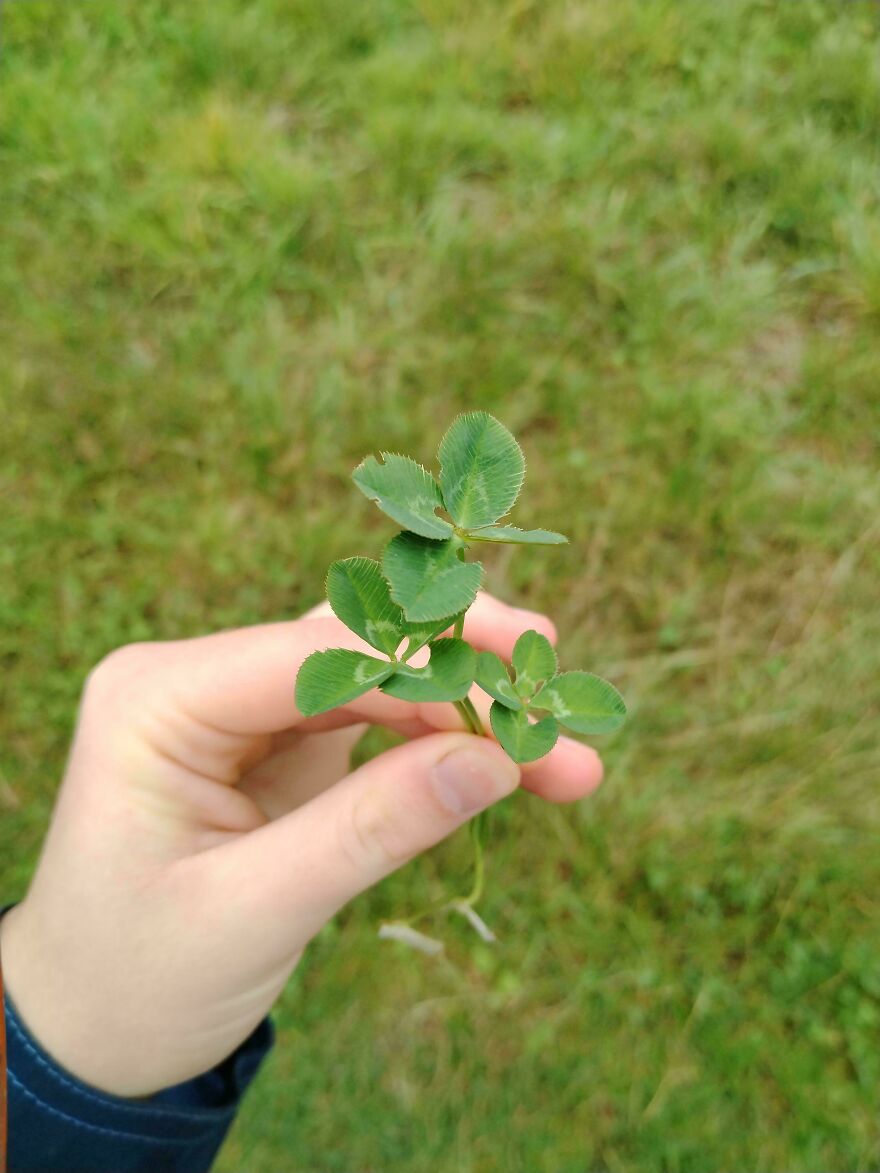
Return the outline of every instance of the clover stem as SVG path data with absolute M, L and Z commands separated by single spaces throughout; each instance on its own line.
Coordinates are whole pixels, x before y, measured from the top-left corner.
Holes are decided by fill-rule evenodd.
M 482 731 L 475 724 L 470 712 L 465 701 L 456 701 L 454 704 L 462 718 L 468 732 L 479 736 Z
M 471 893 L 460 903 L 466 907 L 471 907 L 479 900 L 482 894 L 484 882 L 484 842 L 487 836 L 488 826 L 488 811 L 483 811 L 473 819 L 469 826 L 474 856 L 474 879 Z M 485 736 L 485 731 L 478 713 L 469 697 L 454 703 L 462 716 L 470 732 L 480 736 Z
M 483 811 L 473 819 L 470 825 L 471 838 L 474 854 L 474 880 L 472 890 L 463 903 L 470 906 L 477 903 L 482 895 L 484 883 L 484 844 L 488 829 L 488 811 Z
M 483 890 L 485 873 L 484 844 L 488 827 L 488 812 L 483 811 L 473 819 L 470 825 L 470 833 L 474 856 L 474 879 L 471 892 L 460 904 L 466 908 L 471 907 L 480 899 Z M 479 715 L 469 695 L 454 704 L 463 718 L 469 731 L 478 736 L 485 736 L 486 732 Z M 456 618 L 453 630 L 454 637 L 462 639 L 465 613 L 461 612 Z M 457 551 L 457 557 L 461 562 L 466 562 L 465 547 L 461 545 Z
M 466 696 L 460 701 L 454 702 L 464 720 L 466 726 L 471 733 L 480 736 L 485 736 L 485 731 L 479 716 L 470 698 Z M 456 616 L 452 633 L 455 638 L 462 638 L 466 611 L 463 611 Z M 465 545 L 459 545 L 456 552 L 457 558 L 462 562 L 466 562 Z
M 453 636 L 459 639 L 463 637 L 464 619 L 467 608 L 458 615 L 455 620 L 453 630 Z M 465 545 L 459 545 L 456 551 L 456 555 L 459 561 L 466 562 Z
M 464 719 L 469 731 L 479 736 L 485 736 L 486 732 L 476 709 L 469 697 L 465 697 L 461 701 L 455 702 L 456 707 Z

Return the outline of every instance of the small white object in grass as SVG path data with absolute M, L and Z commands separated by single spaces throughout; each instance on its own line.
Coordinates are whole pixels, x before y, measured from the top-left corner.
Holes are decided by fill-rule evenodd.
M 381 940 L 397 940 L 409 946 L 430 956 L 436 956 L 444 951 L 444 944 L 413 929 L 409 926 L 401 923 L 387 923 L 380 926 L 378 935 Z
M 497 943 L 497 937 L 485 922 L 473 908 L 463 901 L 455 901 L 449 907 L 465 917 L 484 942 L 491 943 Z

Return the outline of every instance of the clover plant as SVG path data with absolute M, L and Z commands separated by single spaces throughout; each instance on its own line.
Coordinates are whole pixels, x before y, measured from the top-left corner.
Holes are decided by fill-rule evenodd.
M 366 458 L 352 473 L 356 486 L 403 529 L 386 546 L 379 562 L 359 555 L 332 563 L 327 576 L 327 597 L 334 614 L 378 654 L 338 648 L 312 653 L 301 666 L 296 683 L 296 703 L 304 716 L 314 716 L 349 702 L 374 688 L 409 702 L 453 702 L 470 732 L 486 733 L 469 694 L 475 684 L 491 697 L 490 722 L 494 737 L 513 760 L 522 764 L 543 757 L 555 746 L 561 727 L 582 735 L 615 731 L 625 720 L 626 708 L 620 693 L 606 680 L 585 671 L 559 671 L 556 653 L 546 637 L 530 629 L 514 645 L 509 668 L 495 653 L 475 650 L 463 637 L 464 618 L 484 580 L 481 562 L 467 559 L 468 551 L 486 544 L 557 546 L 568 542 L 562 534 L 542 529 L 524 530 L 502 522 L 516 501 L 524 481 L 525 461 L 520 445 L 499 421 L 483 411 L 458 415 L 445 434 L 438 449 L 438 478 L 410 457 L 388 452 Z M 480 838 L 483 819 L 477 820 L 477 882 L 470 898 L 457 906 L 466 913 L 480 891 L 482 868 Z M 427 646 L 430 659 L 420 667 L 410 663 L 417 652 Z

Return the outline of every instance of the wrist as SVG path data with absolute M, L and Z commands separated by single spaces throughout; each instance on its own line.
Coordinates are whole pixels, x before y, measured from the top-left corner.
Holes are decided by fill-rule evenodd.
M 55 956 L 37 926 L 35 915 L 27 899 L 8 910 L 0 919 L 0 956 L 2 960 L 6 996 L 17 1017 L 30 1035 L 48 1056 L 69 1074 L 100 1090 L 118 1094 L 112 1086 L 104 1087 L 94 1079 L 88 1060 L 87 1047 L 77 1044 L 77 1014 L 71 1013 L 70 992 L 64 980 L 65 964 Z M 61 977 L 61 988 L 55 988 L 52 983 Z
M 34 1037 L 47 1052 L 54 1055 L 55 1050 L 41 1022 L 40 1004 L 41 1000 L 39 969 L 28 977 L 29 965 L 27 961 L 28 946 L 34 942 L 25 902 L 21 902 L 8 909 L 0 919 L 0 958 L 2 962 L 6 997 L 19 1019 L 27 1023 L 28 1029 Z

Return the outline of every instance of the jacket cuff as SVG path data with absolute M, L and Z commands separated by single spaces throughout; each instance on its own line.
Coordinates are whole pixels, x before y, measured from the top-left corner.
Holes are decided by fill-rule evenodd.
M 122 1099 L 89 1086 L 59 1066 L 32 1037 L 6 994 L 5 1010 L 8 1059 L 9 1133 L 9 1173 L 128 1173 L 203 1173 L 208 1170 L 230 1127 L 242 1097 L 274 1040 L 274 1030 L 268 1017 L 228 1058 L 207 1073 L 138 1101 Z

